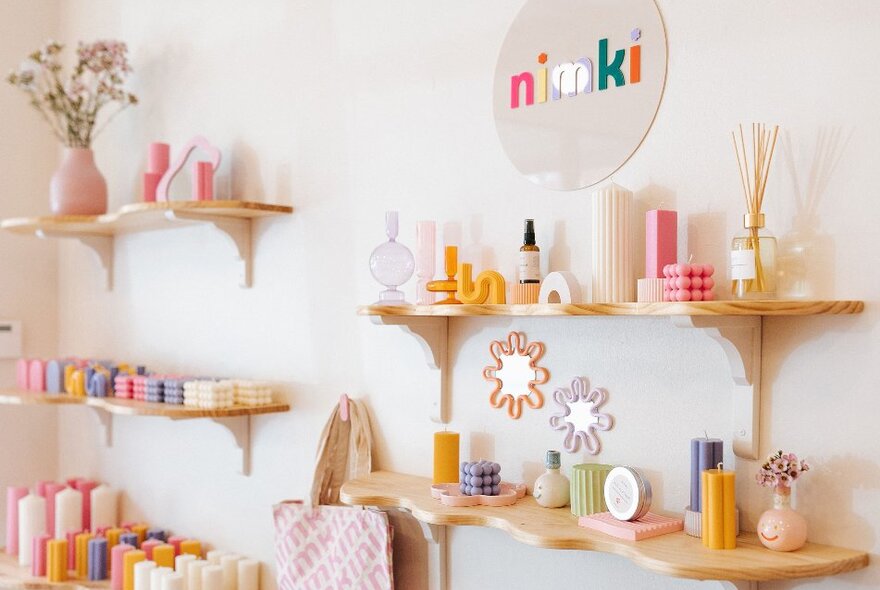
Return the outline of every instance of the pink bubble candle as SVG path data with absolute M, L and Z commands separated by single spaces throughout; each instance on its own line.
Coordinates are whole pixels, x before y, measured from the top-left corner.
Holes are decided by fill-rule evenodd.
M 664 290 L 664 301 L 676 302 L 695 301 L 714 301 L 714 280 L 712 276 L 715 270 L 712 264 L 668 264 L 663 267 L 663 272 L 666 282 Z

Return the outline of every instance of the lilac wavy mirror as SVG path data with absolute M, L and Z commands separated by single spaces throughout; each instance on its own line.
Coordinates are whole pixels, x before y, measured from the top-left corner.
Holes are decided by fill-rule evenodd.
M 584 377 L 575 377 L 571 382 L 570 387 L 557 388 L 552 396 L 560 411 L 550 418 L 550 424 L 553 429 L 565 432 L 563 445 L 567 452 L 572 453 L 578 452 L 582 445 L 588 453 L 595 455 L 601 451 L 601 443 L 597 431 L 609 431 L 615 422 L 612 416 L 599 410 L 607 400 L 607 392 L 600 388 L 590 388 L 589 381 Z

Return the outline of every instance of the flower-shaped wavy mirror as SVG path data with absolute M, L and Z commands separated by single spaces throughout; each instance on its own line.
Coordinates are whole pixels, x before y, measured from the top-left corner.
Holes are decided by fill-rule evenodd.
M 483 368 L 483 377 L 495 385 L 490 396 L 490 404 L 495 408 L 502 408 L 506 406 L 508 414 L 512 419 L 517 419 L 521 416 L 524 402 L 529 408 L 536 409 L 543 407 L 544 398 L 537 386 L 547 383 L 550 371 L 537 365 L 544 352 L 544 344 L 540 342 L 528 342 L 525 334 L 521 332 L 511 332 L 506 341 L 495 340 L 490 343 L 489 350 L 494 363 Z
M 597 431 L 609 431 L 613 426 L 613 417 L 598 410 L 607 400 L 607 393 L 604 389 L 596 388 L 590 389 L 588 380 L 583 377 L 576 377 L 572 380 L 570 388 L 557 388 L 553 395 L 555 403 L 560 407 L 561 411 L 550 418 L 550 424 L 553 429 L 565 431 L 564 446 L 567 452 L 576 453 L 582 444 L 586 451 L 594 455 L 601 451 L 601 443 Z

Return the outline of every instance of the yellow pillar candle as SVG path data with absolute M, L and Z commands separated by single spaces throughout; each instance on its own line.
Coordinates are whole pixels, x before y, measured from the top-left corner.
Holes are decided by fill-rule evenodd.
M 455 432 L 442 431 L 434 433 L 434 458 L 433 483 L 459 483 L 459 433 Z
M 75 569 L 77 577 L 84 579 L 88 577 L 88 542 L 95 536 L 88 532 L 84 532 L 75 536 Z
M 139 548 L 146 538 L 147 531 L 149 527 L 146 523 L 139 523 L 141 524 L 134 525 L 130 527 L 131 532 L 137 534 L 137 544 Z
M 201 556 L 201 545 L 200 541 L 192 539 L 188 539 L 181 542 L 180 547 L 180 554 L 190 554 L 194 555 L 198 558 L 202 557 Z
M 124 529 L 118 528 L 110 528 L 105 531 L 105 535 L 108 541 L 108 552 L 115 546 L 119 544 L 119 539 L 121 534 L 125 532 Z
M 162 544 L 154 547 L 152 551 L 152 560 L 156 563 L 157 567 L 166 567 L 174 569 L 175 561 L 175 554 L 174 547 L 169 544 Z
M 47 578 L 49 582 L 63 582 L 67 580 L 68 550 L 67 545 L 67 541 L 63 539 L 57 539 L 47 541 L 47 569 L 46 567 Z
M 146 555 L 144 551 L 135 549 L 125 552 L 123 556 L 123 590 L 134 590 L 134 568 L 135 564 L 146 560 Z
M 735 477 L 735 473 L 731 471 L 724 471 L 720 469 L 709 469 L 701 472 L 702 492 L 702 539 L 703 545 L 711 549 L 734 549 L 736 545 Z

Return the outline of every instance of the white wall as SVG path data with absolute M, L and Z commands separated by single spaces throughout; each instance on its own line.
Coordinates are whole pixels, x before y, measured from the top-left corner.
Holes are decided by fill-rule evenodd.
M 57 245 L 51 241 L 45 242 L 1 232 L 0 237 L 0 318 L 21 320 L 23 327 L 23 354 L 30 358 L 51 357 L 56 353 L 57 319 Z M 0 89 L 0 178 L 4 179 L 0 202 L 0 218 L 48 213 L 48 186 L 56 155 L 56 148 L 49 131 L 28 104 L 26 97 L 3 80 Z M 30 485 L 38 480 L 55 478 L 57 467 L 57 412 L 48 408 L 0 406 L 0 446 L 3 450 L 0 462 L 0 494 L 6 498 L 6 486 Z M 16 66 L 28 54 L 57 32 L 57 2 L 44 1 L 32 3 L 0 2 L 0 22 L 4 23 L 0 43 L 0 68 L 4 73 Z M 0 383 L 9 384 L 15 382 L 15 359 L 2 359 L 0 363 Z M 5 499 L 0 524 L 5 532 Z
M 98 476 L 127 489 L 126 512 L 209 540 L 220 546 L 272 561 L 271 503 L 307 494 L 319 429 L 341 391 L 368 398 L 376 418 L 378 467 L 428 475 L 432 430 L 425 407 L 428 373 L 416 343 L 398 329 L 378 327 L 353 314 L 356 305 L 374 300 L 378 289 L 367 269 L 368 252 L 383 238 L 383 211 L 400 209 L 404 243 L 412 244 L 417 218 L 457 224 L 467 251 L 511 276 L 524 216 L 535 217 L 545 267 L 589 276 L 589 192 L 550 193 L 518 177 L 498 146 L 491 115 L 491 83 L 497 51 L 519 4 L 499 1 L 473 3 L 225 1 L 149 2 L 79 0 L 62 6 L 63 39 L 123 38 L 131 45 L 141 105 L 118 120 L 96 146 L 115 207 L 135 200 L 147 142 L 161 138 L 178 144 L 202 132 L 225 149 L 235 196 L 294 205 L 293 217 L 258 224 L 253 290 L 237 289 L 228 245 L 205 228 L 124 237 L 116 243 L 116 290 L 101 291 L 90 254 L 72 243 L 61 247 L 60 352 L 142 361 L 158 369 L 273 379 L 284 383 L 293 412 L 254 420 L 254 475 L 236 476 L 227 434 L 209 422 L 173 423 L 159 419 L 118 419 L 113 450 L 99 446 L 93 420 L 72 410 L 61 414 L 60 471 Z M 798 490 L 800 508 L 811 523 L 811 540 L 879 552 L 880 478 L 870 420 L 880 409 L 873 387 L 879 377 L 876 299 L 880 291 L 869 253 L 878 247 L 873 159 L 880 141 L 880 120 L 873 100 L 880 88 L 876 35 L 880 5 L 866 0 L 835 3 L 752 0 L 738 3 L 660 2 L 669 33 L 669 73 L 665 99 L 650 137 L 614 180 L 635 190 L 641 210 L 662 202 L 682 212 L 681 249 L 724 266 L 726 244 L 736 230 L 743 207 L 728 133 L 738 122 L 779 121 L 792 139 L 775 163 L 765 207 L 772 228 L 780 237 L 790 232 L 797 179 L 802 191 L 814 170 L 818 131 L 837 128 L 849 139 L 821 197 L 821 237 L 829 247 L 819 259 L 820 296 L 865 298 L 868 311 L 857 317 L 766 320 L 762 453 L 781 446 L 807 456 L 815 466 Z M 730 429 L 731 383 L 725 359 L 713 342 L 661 319 L 453 320 L 453 427 L 464 433 L 464 454 L 495 456 L 511 480 L 535 478 L 543 452 L 561 443 L 547 425 L 552 406 L 513 422 L 487 406 L 487 385 L 480 376 L 489 341 L 515 328 L 545 342 L 554 388 L 581 374 L 609 390 L 617 427 L 605 436 L 601 460 L 639 465 L 651 475 L 660 509 L 679 511 L 687 501 L 687 439 L 706 430 L 716 435 Z M 685 588 L 700 585 L 647 574 L 619 558 L 587 553 L 542 551 L 518 544 L 499 531 L 461 528 L 451 533 L 452 589 L 484 587 L 475 566 L 490 568 L 494 585 L 539 586 L 569 582 L 574 570 L 605 587 Z M 739 461 L 737 490 L 747 523 L 752 526 L 771 497 L 752 483 L 756 463 Z M 858 588 L 880 583 L 880 568 L 875 567 L 823 581 L 802 582 L 802 588 Z M 424 582 L 411 566 L 398 587 L 419 588 Z M 566 466 L 586 459 L 565 456 Z

